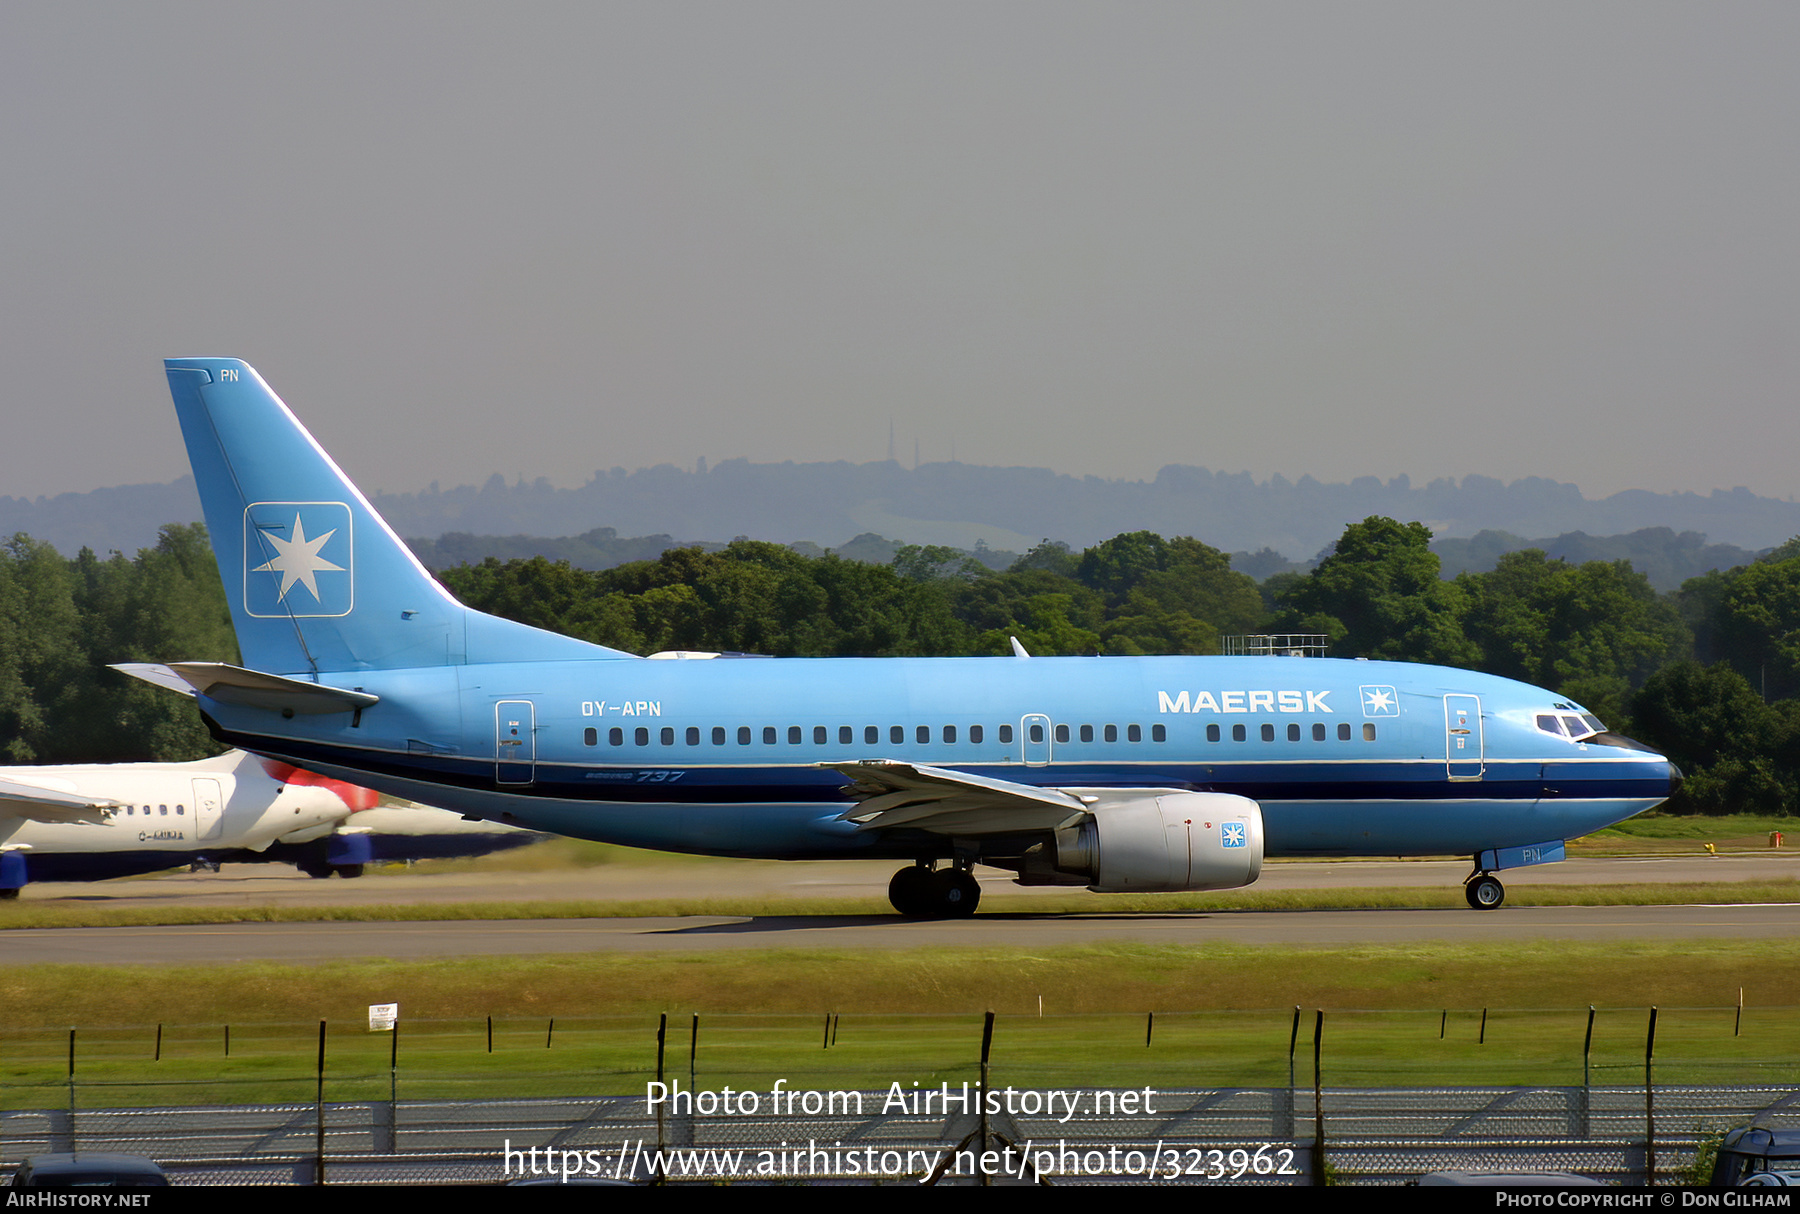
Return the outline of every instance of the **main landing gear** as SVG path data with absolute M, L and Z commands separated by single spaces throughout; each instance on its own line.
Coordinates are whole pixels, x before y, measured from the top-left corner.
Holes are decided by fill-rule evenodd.
M 1465 885 L 1465 896 L 1470 907 L 1479 910 L 1495 910 L 1502 905 L 1505 895 L 1504 887 L 1500 881 L 1489 873 L 1479 871 L 1471 875 Z
M 937 870 L 929 860 L 899 870 L 890 881 L 889 898 L 896 911 L 909 918 L 932 919 L 969 917 L 974 914 L 980 898 L 980 886 L 967 867 L 956 867 Z

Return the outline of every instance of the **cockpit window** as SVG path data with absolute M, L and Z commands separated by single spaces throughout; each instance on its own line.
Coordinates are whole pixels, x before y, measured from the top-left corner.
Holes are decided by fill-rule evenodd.
M 1576 714 L 1559 705 L 1564 711 L 1558 714 L 1538 714 L 1535 718 L 1537 727 L 1542 731 L 1553 735 L 1566 737 L 1576 741 L 1584 741 L 1605 732 L 1605 727 L 1597 718 L 1584 712 Z

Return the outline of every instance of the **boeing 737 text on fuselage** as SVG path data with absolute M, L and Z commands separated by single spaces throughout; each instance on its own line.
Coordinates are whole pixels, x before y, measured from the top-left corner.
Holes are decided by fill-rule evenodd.
M 1491 909 L 1504 898 L 1494 871 L 1562 858 L 1564 842 L 1657 805 L 1679 777 L 1665 757 L 1609 731 L 1579 706 L 1543 689 L 1488 675 L 1426 665 L 1284 657 L 1199 657 L 768 659 L 681 653 L 646 659 L 466 609 L 440 587 L 250 366 L 234 359 L 170 359 L 166 369 L 246 664 L 178 663 L 131 672 L 196 695 L 212 731 L 229 744 L 400 796 L 540 830 L 634 846 L 728 856 L 797 859 L 886 857 L 906 861 L 889 890 L 897 909 L 917 916 L 972 913 L 980 890 L 969 870 L 977 863 L 1013 870 L 1020 882 L 1139 892 L 1236 888 L 1256 881 L 1264 856 L 1470 856 L 1469 903 Z

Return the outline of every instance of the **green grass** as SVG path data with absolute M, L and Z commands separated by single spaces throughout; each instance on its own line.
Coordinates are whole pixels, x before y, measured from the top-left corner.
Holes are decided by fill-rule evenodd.
M 366 1032 L 368 1004 L 398 1001 L 402 1014 L 397 1092 L 402 1099 L 640 1093 L 654 1070 L 657 1015 L 669 1014 L 668 1070 L 685 1081 L 692 1017 L 700 1016 L 697 1080 L 704 1087 L 864 1089 L 973 1080 L 984 1009 L 996 1010 L 995 1083 L 1025 1086 L 1283 1086 L 1294 1007 L 1303 1008 L 1301 1040 L 1309 1043 L 1315 1009 L 1325 1009 L 1323 1078 L 1331 1085 L 1579 1084 L 1588 1005 L 1596 1004 L 1594 1083 L 1640 1083 L 1648 1007 L 1659 1006 L 1657 1081 L 1664 1083 L 1800 1083 L 1800 941 L 1324 947 L 1124 946 L 1060 949 L 1047 957 L 990 948 L 883 953 L 795 951 L 746 954 L 626 955 L 169 967 L 60 965 L 0 971 L 0 1107 L 65 1105 L 68 1025 L 76 1025 L 77 1107 L 312 1101 L 319 1020 L 327 1021 L 327 1100 L 386 1099 L 391 1036 Z M 821 1049 L 825 1012 L 839 1014 L 835 1046 Z M 1302 1046 L 1295 1079 L 1310 1084 L 1310 1045 Z M 1747 1003 L 1740 1035 L 1732 1035 L 1739 988 Z M 495 1017 L 494 1053 L 487 1053 L 486 1017 Z M 1146 1013 L 1155 1011 L 1154 1037 L 1145 1047 Z M 154 1060 L 157 1024 L 163 1024 L 162 1059 Z
M 1800 847 L 1800 819 L 1762 814 L 1716 816 L 1647 814 L 1632 818 L 1582 839 L 1568 849 L 1572 855 L 1593 856 L 1615 854 L 1680 852 L 1691 853 L 1702 851 L 1705 843 L 1713 843 L 1719 851 L 1768 851 L 1770 833 L 1777 832 L 1792 837 L 1785 840 L 1787 846 Z
M 550 1037 L 547 1018 L 497 1020 L 491 1053 L 483 1021 L 406 1021 L 398 1040 L 345 1022 L 326 1033 L 326 1100 L 522 1098 L 586 1094 L 641 1095 L 657 1072 L 654 1016 L 559 1019 Z M 663 1075 L 688 1087 L 770 1091 L 779 1079 L 800 1090 L 881 1090 L 898 1081 L 904 1089 L 977 1081 L 982 1016 L 846 1013 L 837 1018 L 832 1048 L 824 1048 L 823 1015 L 702 1014 L 690 1073 L 690 1017 L 671 1018 Z M 1159 1013 L 1148 1045 L 1144 1013 L 997 1017 L 991 1065 L 996 1086 L 1136 1089 L 1216 1086 L 1279 1087 L 1288 1084 L 1292 1009 Z M 1332 1087 L 1574 1085 L 1582 1083 L 1586 1009 L 1489 1011 L 1484 1028 L 1479 1008 L 1449 1011 L 1327 1011 L 1323 1024 L 1321 1079 Z M 317 1024 L 234 1026 L 228 1057 L 219 1026 L 166 1026 L 159 1060 L 153 1030 L 87 1030 L 77 1033 L 76 1104 L 88 1108 L 166 1104 L 311 1103 L 316 1089 Z M 1669 1009 L 1659 1015 L 1656 1078 L 1661 1084 L 1800 1082 L 1800 1029 L 1790 1009 L 1751 1009 L 1735 1037 L 1732 1009 Z M 68 1101 L 67 1033 L 1 1032 L 0 1108 L 52 1108 Z M 1588 1076 L 1602 1086 L 1641 1084 L 1647 1015 L 1643 1009 L 1611 1009 L 1597 1014 Z M 1314 1015 L 1309 1008 L 1301 1016 L 1292 1079 L 1311 1085 Z

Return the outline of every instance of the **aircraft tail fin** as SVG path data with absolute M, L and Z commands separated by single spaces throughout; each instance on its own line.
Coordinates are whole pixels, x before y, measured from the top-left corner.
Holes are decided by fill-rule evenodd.
M 620 658 L 632 655 L 475 612 L 461 605 L 441 587 L 251 366 L 234 358 L 167 359 L 165 366 L 245 665 L 256 671 L 307 676 L 321 672 L 441 666 L 493 660 L 520 661 Z

